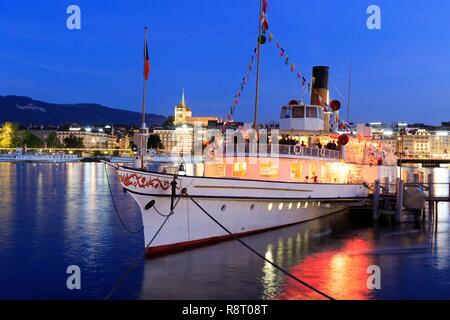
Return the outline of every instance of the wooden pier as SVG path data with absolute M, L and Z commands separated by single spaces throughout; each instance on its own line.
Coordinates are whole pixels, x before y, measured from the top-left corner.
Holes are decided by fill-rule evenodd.
M 384 185 L 377 179 L 374 184 L 374 190 L 372 196 L 373 201 L 372 214 L 374 220 L 378 220 L 383 215 L 391 217 L 393 216 L 397 222 L 402 222 L 402 217 L 410 215 L 417 216 L 422 216 L 422 220 L 425 220 L 426 211 L 428 203 L 428 214 L 435 217 L 434 221 L 437 225 L 438 219 L 438 204 L 441 202 L 450 202 L 450 183 L 434 183 L 433 176 L 429 175 L 427 183 L 414 182 L 406 183 L 402 180 L 398 180 L 395 185 Z M 436 187 L 445 187 L 446 185 L 448 189 L 446 195 L 436 195 Z M 404 192 L 410 188 L 415 191 L 417 199 L 410 200 L 411 195 Z M 394 186 L 394 192 L 390 192 L 390 186 Z M 411 201 L 415 204 L 411 206 Z

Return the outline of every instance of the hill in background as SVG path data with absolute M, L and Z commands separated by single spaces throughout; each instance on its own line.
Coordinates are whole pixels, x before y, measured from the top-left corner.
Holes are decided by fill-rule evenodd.
M 23 125 L 33 125 L 54 126 L 67 123 L 76 123 L 82 125 L 109 124 L 121 124 L 125 125 L 140 124 L 141 113 L 112 108 L 92 103 L 64 104 L 49 103 L 32 99 L 24 96 L 11 96 L 0 96 L 0 124 L 7 121 L 19 123 Z M 167 117 L 155 114 L 147 114 L 146 118 L 147 126 L 160 126 Z

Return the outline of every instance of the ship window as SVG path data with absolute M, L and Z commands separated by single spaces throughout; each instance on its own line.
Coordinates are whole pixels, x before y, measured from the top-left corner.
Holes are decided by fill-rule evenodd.
M 297 107 L 293 107 L 292 110 L 292 118 L 304 118 L 305 114 L 305 107 L 303 106 L 299 106 Z
M 315 164 L 311 164 L 309 167 L 309 176 L 313 177 L 314 176 L 316 175 L 317 167 Z
M 319 119 L 323 120 L 324 118 L 324 111 L 321 107 L 319 110 Z
M 267 162 L 268 163 L 261 162 L 260 165 L 260 176 L 265 177 L 277 177 L 278 173 L 278 167 L 277 163 Z
M 291 163 L 290 167 L 291 169 L 291 178 L 294 179 L 302 179 L 302 164 L 300 163 Z
M 233 176 L 237 176 L 241 177 L 246 176 L 246 163 L 244 162 L 235 162 L 233 166 Z
M 289 107 L 283 107 L 282 110 L 281 114 L 281 118 L 290 118 L 291 116 L 291 108 Z
M 317 118 L 317 108 L 315 107 L 307 107 L 306 110 L 306 117 L 309 118 Z

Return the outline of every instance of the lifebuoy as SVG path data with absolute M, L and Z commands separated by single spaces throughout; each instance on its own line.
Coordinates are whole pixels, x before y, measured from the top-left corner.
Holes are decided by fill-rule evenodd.
M 208 153 L 207 151 L 208 157 L 210 157 L 211 159 L 215 159 L 216 155 L 215 149 L 213 148 L 209 148 Z
M 304 146 L 303 146 L 298 143 L 295 146 L 294 144 L 293 150 L 294 154 L 298 155 L 303 154 L 303 150 Z

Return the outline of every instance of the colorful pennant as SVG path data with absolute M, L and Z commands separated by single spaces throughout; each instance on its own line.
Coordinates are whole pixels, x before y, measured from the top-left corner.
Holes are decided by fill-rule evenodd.
M 234 100 L 230 108 L 230 110 L 227 116 L 228 120 L 231 120 L 232 117 L 231 117 L 234 113 L 237 105 L 239 104 L 239 100 L 246 85 L 250 79 L 250 76 L 253 69 L 253 67 L 255 60 L 255 54 L 257 54 L 257 48 L 256 46 L 253 50 L 253 54 L 251 56 L 250 62 L 247 66 L 247 69 L 241 81 L 240 88 L 236 93 L 234 97 Z

